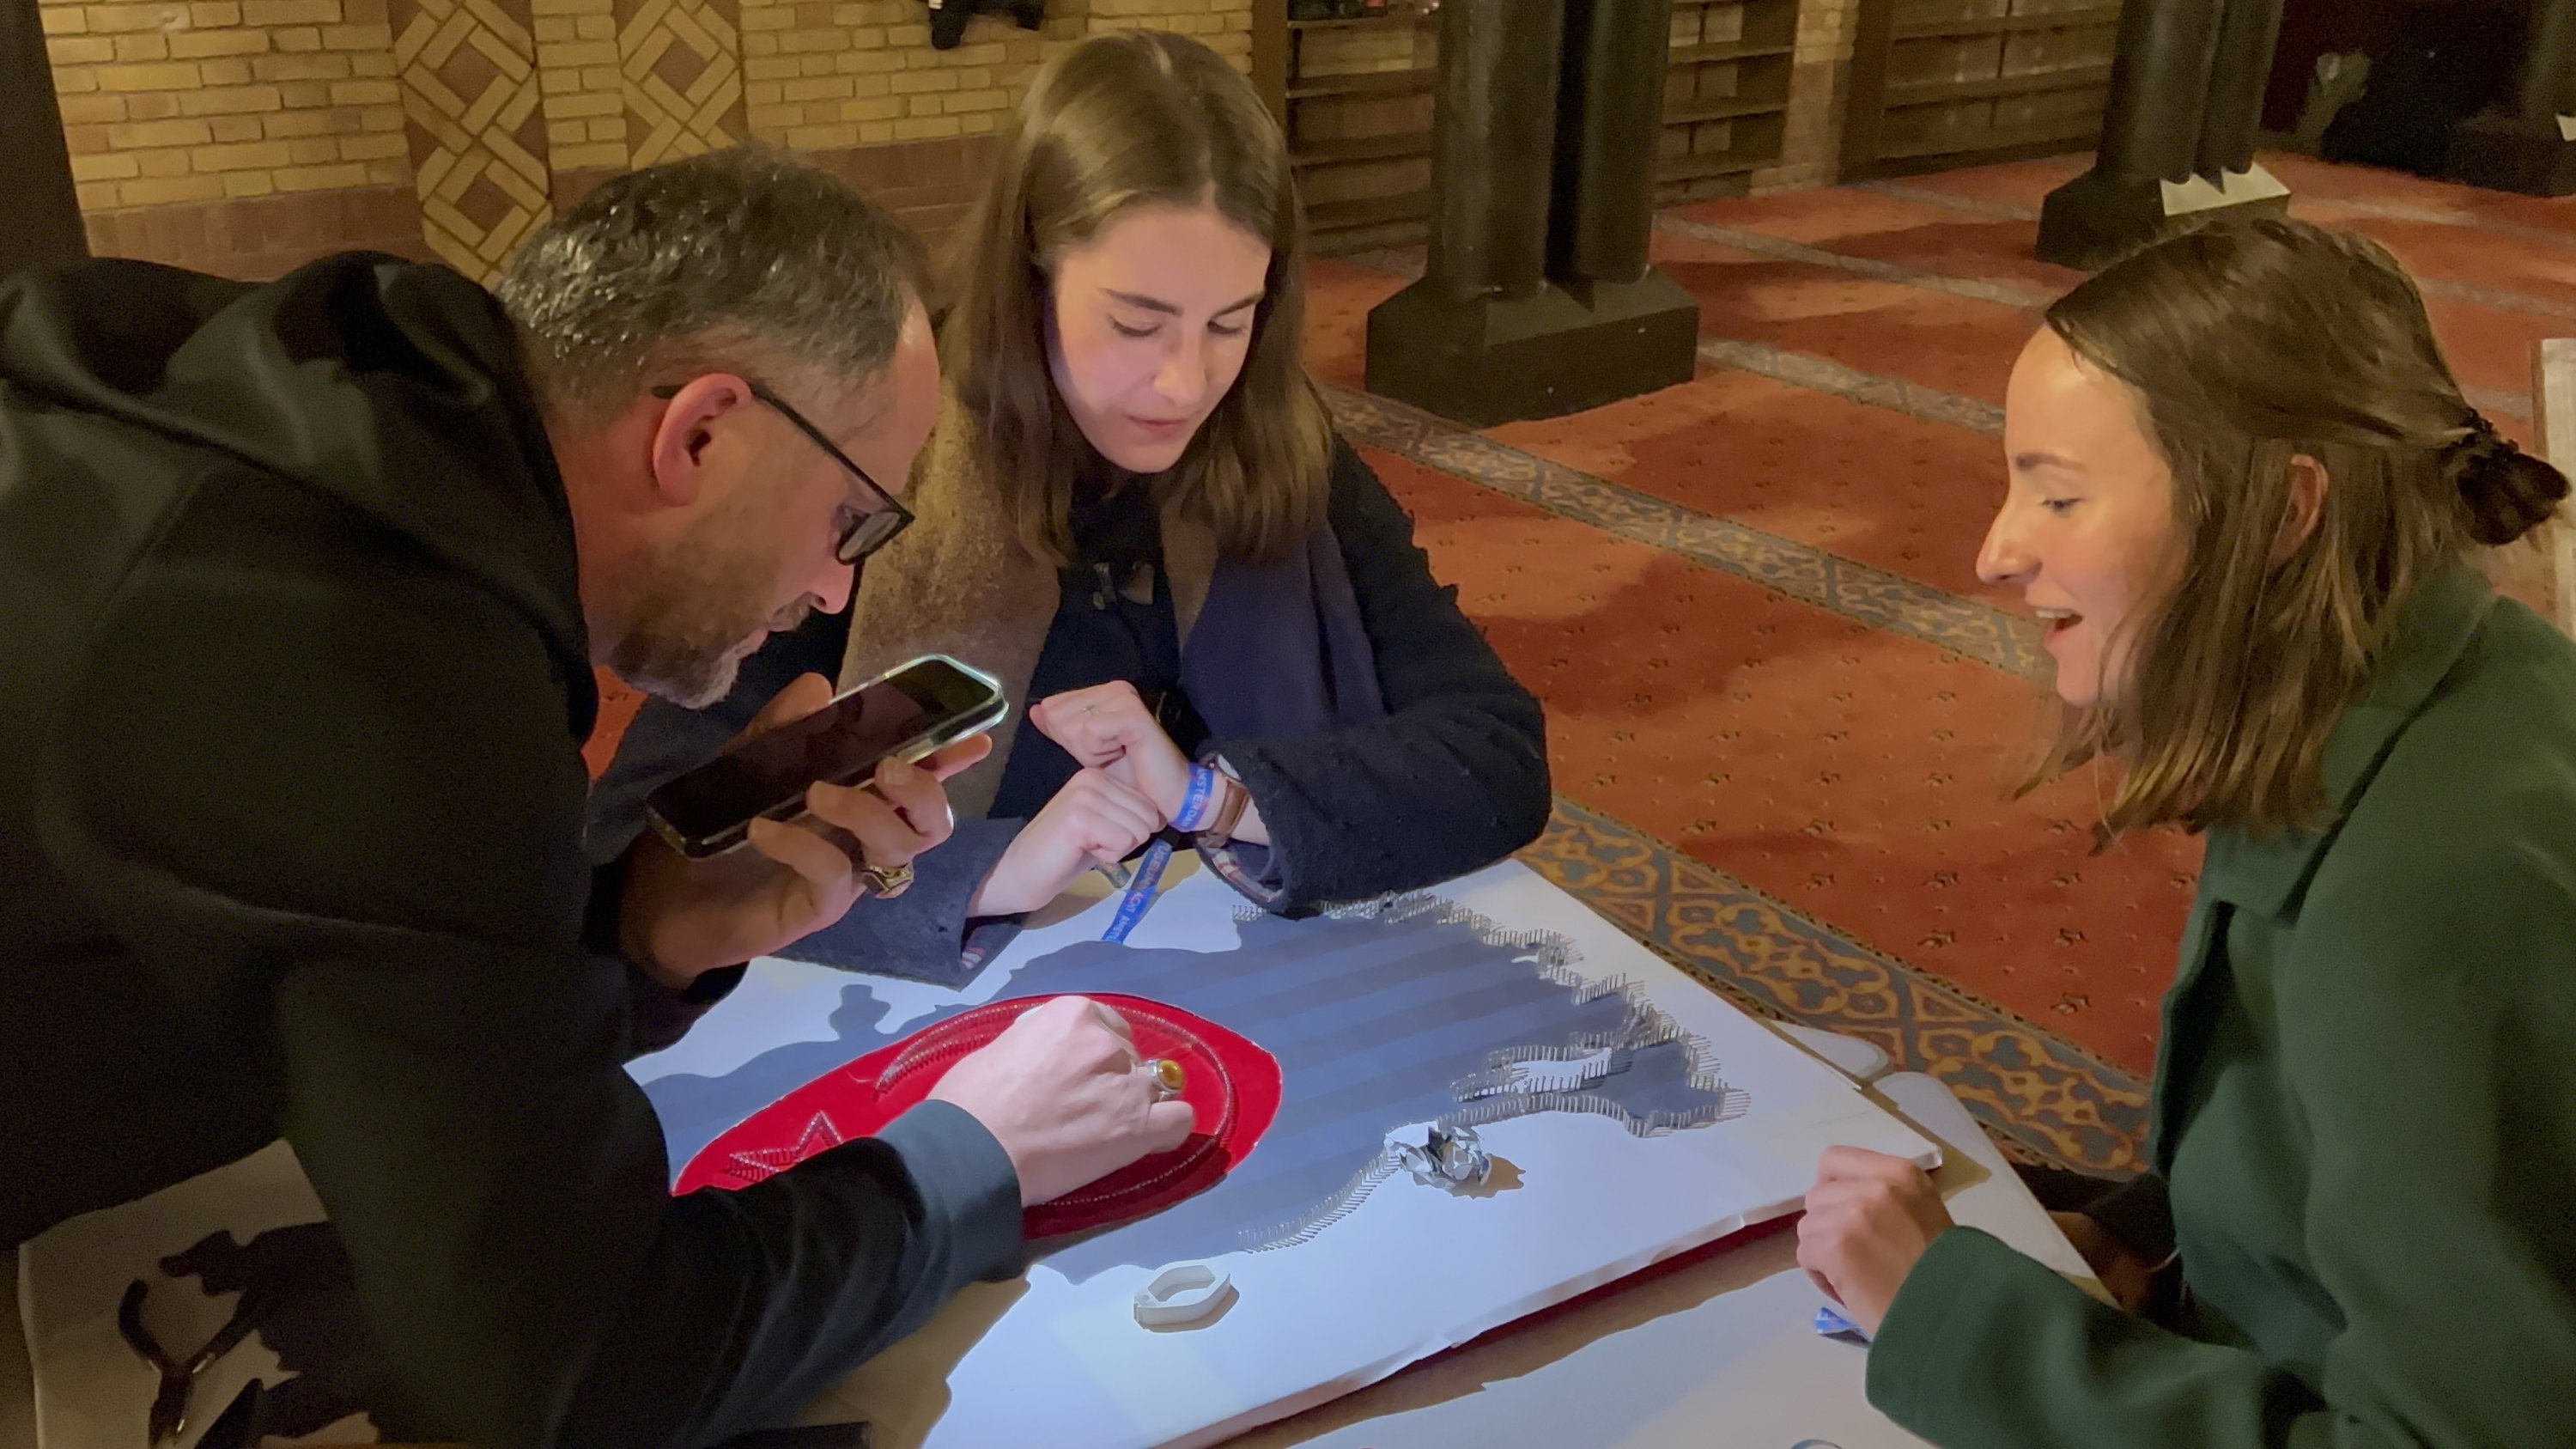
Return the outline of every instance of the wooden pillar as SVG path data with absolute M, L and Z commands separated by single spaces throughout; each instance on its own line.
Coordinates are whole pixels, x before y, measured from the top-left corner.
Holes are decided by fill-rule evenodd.
M 2209 73 L 2217 40 L 2216 20 L 2222 0 L 2134 0 L 2122 9 L 2095 170 L 2126 180 L 2183 181 L 2193 173 L 2208 91 L 2202 80 Z
M 2576 0 L 2539 0 L 2529 23 L 2524 64 L 2518 73 L 2514 109 L 2519 118 L 2534 122 L 2554 122 L 2563 115 L 2576 114 Z
M 2227 5 L 2218 25 L 2204 115 L 2194 171 L 2214 179 L 2250 171 L 2253 165 L 2264 96 L 2274 58 L 2286 0 L 2236 1 Z
M 1288 0 L 1252 0 L 1250 77 L 1257 91 L 1284 129 L 1290 121 L 1286 94 L 1289 68 L 1289 55 L 1295 44 L 1288 29 Z
M 75 191 L 36 0 L 0 0 L 0 195 L 8 198 L 0 207 L 0 280 L 25 268 L 80 260 L 88 255 L 82 217 Z
M 1432 155 L 1432 199 L 1426 282 L 1447 297 L 1464 300 L 1492 295 L 1515 299 L 1534 297 L 1544 286 L 1563 21 L 1567 0 L 1482 0 L 1445 6 L 1441 12 Z
M 1559 151 L 1575 163 L 1560 178 L 1551 231 L 1550 268 L 1555 276 L 1586 282 L 1635 283 L 1647 275 L 1665 72 L 1670 56 L 1671 0 L 1567 0 L 1569 36 L 1582 41 L 1565 55 L 1560 93 Z
M 1648 264 L 1655 156 L 1670 32 L 1670 0 L 1453 0 L 1441 8 L 1429 257 L 1425 277 L 1371 312 L 1368 331 L 1367 388 L 1476 426 L 1577 411 L 1687 381 L 1695 370 L 1699 309 L 1690 294 Z
M 2093 169 L 2052 193 L 2044 205 L 2037 254 L 2045 261 L 2096 268 L 2181 226 L 2223 214 L 2287 210 L 2287 190 L 2253 159 L 2253 145 L 2265 82 L 2282 18 L 2283 0 L 2129 0 L 2123 10 L 2100 146 Z

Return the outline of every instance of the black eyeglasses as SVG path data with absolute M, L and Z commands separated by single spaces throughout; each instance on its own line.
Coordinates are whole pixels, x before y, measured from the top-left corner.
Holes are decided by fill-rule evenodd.
M 860 482 L 876 502 L 876 507 L 865 512 L 845 508 L 855 516 L 839 530 L 834 556 L 843 565 L 854 565 L 884 546 L 914 521 L 914 515 L 802 414 L 759 382 L 746 379 L 752 397 L 783 416 Z M 651 388 L 651 395 L 665 401 L 682 391 L 678 384 Z

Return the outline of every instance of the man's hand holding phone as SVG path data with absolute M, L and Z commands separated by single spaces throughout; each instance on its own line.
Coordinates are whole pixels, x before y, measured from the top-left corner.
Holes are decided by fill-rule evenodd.
M 839 921 L 865 890 L 861 866 L 895 869 L 949 838 L 954 822 L 941 782 L 987 755 L 991 742 L 978 735 L 947 747 L 915 765 L 886 759 L 870 783 L 847 789 L 819 782 L 805 793 L 806 818 L 791 822 L 761 819 L 751 822 L 747 849 L 690 861 L 649 831 L 630 848 L 621 907 L 620 944 L 631 959 L 664 985 L 683 988 L 703 973 L 769 954 Z M 809 673 L 780 693 L 745 732 L 745 741 L 812 714 L 833 701 L 830 682 Z M 851 849 L 827 836 L 833 831 L 847 836 Z

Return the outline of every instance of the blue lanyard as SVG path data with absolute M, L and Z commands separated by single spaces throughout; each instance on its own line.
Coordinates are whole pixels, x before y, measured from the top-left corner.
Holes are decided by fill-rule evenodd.
M 1142 919 L 1153 900 L 1174 853 L 1173 843 L 1166 837 L 1157 837 L 1148 847 L 1102 940 L 1111 943 L 1124 943 L 1130 933 Z
M 1122 944 L 1150 906 L 1175 850 L 1170 832 L 1158 836 L 1147 849 L 1102 940 Z M 1194 764 L 1182 805 L 1172 824 L 1180 830 L 1195 830 L 1204 827 L 1219 776 L 1214 767 Z

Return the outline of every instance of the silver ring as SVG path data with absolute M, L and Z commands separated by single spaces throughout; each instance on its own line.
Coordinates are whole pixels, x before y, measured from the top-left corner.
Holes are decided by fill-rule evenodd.
M 1186 1085 L 1186 1071 L 1179 1062 L 1168 1058 L 1156 1058 L 1139 1063 L 1138 1070 L 1148 1076 L 1156 1103 L 1170 1101 L 1182 1096 Z

